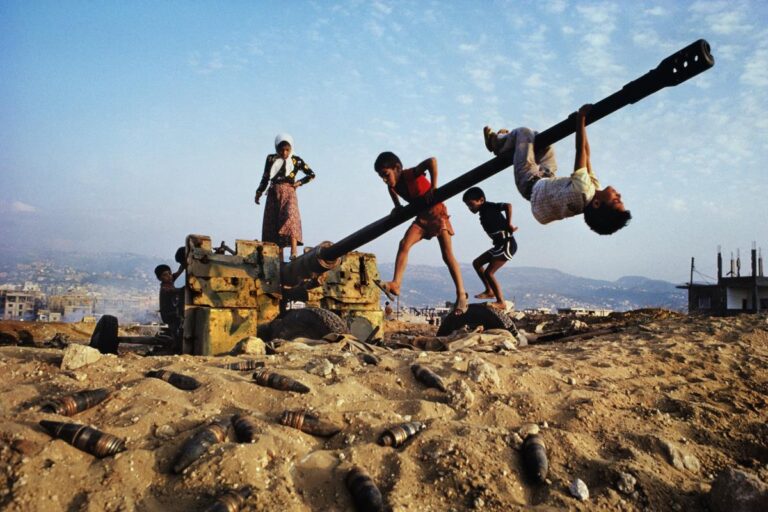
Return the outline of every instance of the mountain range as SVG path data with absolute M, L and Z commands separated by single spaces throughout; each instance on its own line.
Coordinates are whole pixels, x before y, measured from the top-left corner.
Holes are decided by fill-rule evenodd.
M 683 311 L 687 306 L 686 291 L 676 288 L 674 283 L 637 276 L 624 276 L 614 282 L 575 276 L 553 269 L 534 267 L 504 267 L 496 274 L 506 298 L 514 301 L 518 309 L 545 307 L 581 307 L 626 310 L 647 307 L 662 307 Z M 27 266 L 32 263 L 45 262 L 55 268 L 67 268 L 67 274 L 83 272 L 77 280 L 82 284 L 110 285 L 119 288 L 154 289 L 157 284 L 152 270 L 158 263 L 167 263 L 176 268 L 173 258 L 161 259 L 128 253 L 43 252 L 37 253 L 18 253 L 0 250 L 0 276 L 5 275 L 5 281 L 12 277 L 34 280 L 31 274 L 40 272 L 39 268 L 29 268 L 24 272 L 19 272 L 17 265 Z M 454 288 L 445 266 L 409 265 L 405 273 L 401 296 L 401 305 L 420 307 L 438 305 L 454 298 Z M 470 297 L 483 289 L 479 279 L 470 265 L 460 265 Z M 391 279 L 394 265 L 390 263 L 381 263 L 378 268 L 382 279 Z

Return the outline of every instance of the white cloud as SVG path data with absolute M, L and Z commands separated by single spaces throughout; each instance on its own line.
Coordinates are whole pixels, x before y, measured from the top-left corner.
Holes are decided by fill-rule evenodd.
M 687 212 L 688 208 L 687 204 L 685 200 L 681 198 L 673 198 L 670 204 L 671 209 L 675 211 L 682 212 Z
M 742 4 L 720 1 L 701 1 L 693 3 L 689 9 L 697 17 L 702 18 L 712 31 L 718 34 L 729 35 L 746 32 L 750 31 L 753 27 L 748 21 L 748 9 Z
M 0 200 L 0 212 L 7 213 L 34 213 L 38 211 L 36 207 L 18 200 L 6 201 Z
M 466 94 L 461 94 L 456 97 L 457 102 L 464 105 L 470 105 L 474 103 L 474 98 L 472 95 Z
M 668 12 L 667 10 L 660 6 L 655 6 L 655 7 L 648 9 L 647 8 L 644 12 L 645 14 L 651 16 L 656 16 L 658 17 L 666 15 Z
M 568 25 L 563 25 L 561 28 L 562 33 L 566 35 L 571 35 L 576 33 L 576 30 L 572 27 Z
M 374 37 L 379 38 L 384 34 L 384 28 L 378 23 L 374 21 L 371 21 L 366 24 L 366 28 Z
M 374 9 L 380 13 L 385 15 L 389 15 L 392 11 L 392 7 L 389 6 L 383 2 L 379 1 L 375 1 L 373 4 Z
M 768 87 L 768 47 L 763 47 L 755 50 L 755 52 L 747 59 L 744 67 L 744 71 L 740 77 L 740 81 L 745 85 L 759 87 Z
M 552 13 L 557 14 L 564 12 L 568 5 L 568 2 L 565 0 L 551 0 L 543 4 L 545 9 L 546 10 Z
M 533 73 L 525 79 L 524 84 L 526 87 L 537 88 L 543 87 L 546 84 L 542 78 L 541 74 L 537 73 Z

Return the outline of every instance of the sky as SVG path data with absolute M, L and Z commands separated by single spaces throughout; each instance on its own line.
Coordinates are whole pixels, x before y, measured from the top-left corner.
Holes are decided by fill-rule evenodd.
M 314 170 L 318 178 L 298 191 L 306 245 L 338 240 L 388 214 L 393 207 L 385 186 L 372 169 L 379 152 L 392 150 L 410 167 L 433 155 L 438 161 L 440 185 L 490 159 L 482 140 L 482 126 L 548 128 L 586 103 L 598 101 L 654 67 L 666 56 L 702 37 L 711 44 L 714 68 L 676 87 L 665 89 L 588 127 L 593 167 L 601 183 L 617 188 L 634 217 L 628 227 L 609 237 L 592 233 L 580 216 L 540 226 L 515 188 L 511 168 L 481 184 L 489 201 L 511 202 L 519 251 L 508 265 L 554 268 L 580 276 L 613 280 L 629 274 L 680 282 L 687 281 L 691 257 L 696 257 L 697 275 L 714 277 L 718 244 L 726 257 L 740 248 L 743 260 L 754 242 L 768 253 L 768 3 L 763 1 L 482 1 L 146 2 L 4 1 L 0 3 L 0 246 L 12 250 L 40 249 L 142 253 L 169 262 L 188 233 L 205 234 L 218 242 L 260 238 L 263 209 L 252 200 L 277 133 L 291 133 L 296 151 Z M 446 202 L 456 234 L 452 240 L 457 260 L 467 264 L 491 246 L 477 219 L 457 197 Z M 362 248 L 392 263 L 406 223 Z M 413 247 L 409 262 L 442 265 L 438 244 L 433 240 Z M 560 176 L 573 170 L 574 136 L 556 143 Z

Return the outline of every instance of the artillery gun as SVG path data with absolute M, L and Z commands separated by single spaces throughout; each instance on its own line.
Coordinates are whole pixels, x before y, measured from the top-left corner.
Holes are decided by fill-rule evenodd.
M 217 354 L 229 351 L 235 343 L 249 336 L 292 338 L 298 336 L 319 337 L 330 332 L 349 332 L 363 339 L 382 334 L 383 317 L 380 306 L 379 277 L 374 255 L 354 251 L 410 219 L 428 206 L 423 199 L 402 207 L 335 243 L 323 242 L 292 261 L 281 265 L 276 244 L 249 240 L 237 240 L 235 251 L 213 250 L 209 236 L 189 235 L 183 253 L 187 266 L 183 352 L 201 355 Z M 590 124 L 630 104 L 634 103 L 666 87 L 675 86 L 711 68 L 715 64 L 708 43 L 702 38 L 664 59 L 656 67 L 611 95 L 594 104 L 585 121 Z M 433 195 L 435 202 L 445 201 L 507 168 L 513 164 L 513 154 L 505 153 L 492 159 L 438 188 Z M 464 315 L 447 315 L 437 334 L 447 334 L 464 325 L 514 329 L 512 321 L 505 314 L 481 304 L 471 304 Z M 575 114 L 536 135 L 535 148 L 540 150 L 575 132 Z M 292 301 L 303 301 L 308 307 L 301 309 L 288 309 Z

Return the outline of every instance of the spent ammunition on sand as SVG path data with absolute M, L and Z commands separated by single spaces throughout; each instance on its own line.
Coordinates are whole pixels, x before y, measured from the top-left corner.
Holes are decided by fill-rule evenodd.
M 211 445 L 224 441 L 226 437 L 227 425 L 222 422 L 215 422 L 200 430 L 187 440 L 182 446 L 173 463 L 173 472 L 179 474 L 182 472 L 205 453 Z
M 83 411 L 103 401 L 111 394 L 112 390 L 108 388 L 97 388 L 99 389 L 86 390 L 62 397 L 45 403 L 42 408 L 42 412 L 60 414 L 58 415 L 70 416 Z
M 201 384 L 195 379 L 186 375 L 181 374 L 164 370 L 154 370 L 146 373 L 146 377 L 156 378 L 165 381 L 174 386 L 183 390 L 196 390 Z
M 369 365 L 373 365 L 377 366 L 380 362 L 380 358 L 372 354 L 366 353 L 362 353 L 361 355 L 360 353 L 360 358 L 363 363 Z
M 308 393 L 310 388 L 299 382 L 286 376 L 271 372 L 265 369 L 257 370 L 253 375 L 253 378 L 256 382 L 259 385 L 285 391 L 292 391 L 300 393 Z
M 548 470 L 548 462 L 545 445 L 540 436 L 534 434 L 526 437 L 521 448 L 523 463 L 525 470 L 531 479 L 541 483 L 545 482 Z
M 320 420 L 318 415 L 304 411 L 284 411 L 278 421 L 283 425 L 295 428 L 309 434 L 322 437 L 331 437 L 336 434 L 341 430 L 338 426 Z
M 409 439 L 417 434 L 417 433 L 426 428 L 425 424 L 417 421 L 413 421 L 394 426 L 384 431 L 379 438 L 379 444 L 383 446 L 398 447 L 404 444 Z
M 243 361 L 235 362 L 227 364 L 220 366 L 221 368 L 238 371 L 249 371 L 256 370 L 265 366 L 265 362 L 260 361 L 247 360 L 249 361 Z
M 116 454 L 125 450 L 125 441 L 121 439 L 88 426 L 79 424 L 59 422 L 43 420 L 38 423 L 53 437 L 61 439 L 81 450 L 100 458 Z
M 360 512 L 382 512 L 385 510 L 382 495 L 371 478 L 363 468 L 355 466 L 350 469 L 345 478 L 346 485 L 352 497 L 356 510 Z
M 237 441 L 241 443 L 253 443 L 256 439 L 256 434 L 258 427 L 256 421 L 252 418 L 240 415 L 234 415 L 231 420 L 233 426 L 235 431 Z
M 427 387 L 435 388 L 443 392 L 446 392 L 446 388 L 441 378 L 431 370 L 425 366 L 418 364 L 414 364 L 410 367 L 415 378 Z
M 252 493 L 252 486 L 246 486 L 238 490 L 231 490 L 218 497 L 215 502 L 205 509 L 205 512 L 238 512 L 246 500 Z

